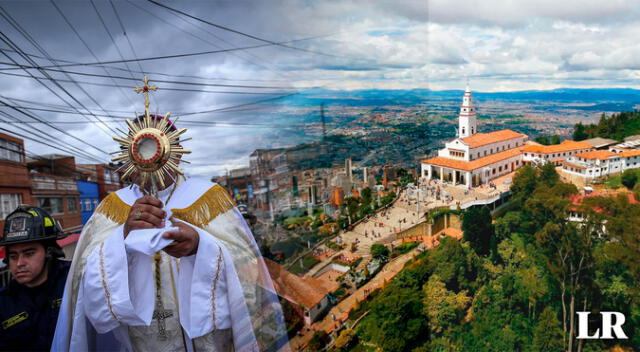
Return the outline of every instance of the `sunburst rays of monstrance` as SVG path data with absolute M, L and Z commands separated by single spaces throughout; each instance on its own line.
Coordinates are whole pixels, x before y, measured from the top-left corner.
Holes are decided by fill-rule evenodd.
M 144 92 L 145 101 L 145 112 L 144 116 L 133 121 L 126 119 L 129 129 L 128 133 L 121 131 L 125 136 L 117 136 L 112 138 L 120 144 L 120 150 L 111 154 L 118 154 L 111 161 L 125 163 L 117 170 L 123 170 L 122 179 L 134 182 L 138 180 L 139 188 L 145 192 L 156 196 L 159 185 L 163 190 L 166 186 L 165 182 L 168 178 L 172 179 L 175 174 L 184 174 L 177 164 L 182 161 L 182 154 L 190 154 L 190 150 L 183 149 L 179 144 L 189 139 L 180 140 L 180 136 L 187 132 L 186 127 L 172 131 L 168 113 L 162 118 L 150 116 L 148 92 L 157 90 L 157 85 L 149 86 L 149 79 L 145 76 L 143 80 L 144 86 L 135 88 L 136 93 Z

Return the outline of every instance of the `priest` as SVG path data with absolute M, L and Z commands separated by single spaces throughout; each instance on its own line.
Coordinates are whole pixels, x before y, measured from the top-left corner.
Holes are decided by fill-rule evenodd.
M 84 228 L 76 248 L 64 295 L 52 348 L 56 351 L 117 350 L 126 351 L 289 351 L 282 312 L 268 272 L 255 241 L 242 216 L 227 193 L 220 185 L 194 178 L 185 179 L 176 173 L 166 175 L 152 196 L 143 186 L 144 180 L 138 176 L 137 183 L 108 195 L 101 203 Z M 176 128 L 170 124 L 167 135 Z M 151 115 L 152 119 L 164 119 L 159 116 Z

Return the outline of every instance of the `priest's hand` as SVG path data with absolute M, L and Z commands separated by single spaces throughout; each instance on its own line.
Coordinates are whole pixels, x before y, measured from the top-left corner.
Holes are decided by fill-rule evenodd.
M 172 226 L 177 227 L 179 231 L 169 231 L 163 234 L 163 238 L 175 240 L 173 241 L 175 242 L 163 249 L 166 253 L 174 257 L 178 258 L 195 254 L 197 250 L 199 242 L 199 235 L 197 231 L 188 225 L 177 221 L 172 221 Z
M 160 228 L 164 227 L 164 218 L 166 217 L 166 213 L 163 209 L 163 203 L 158 199 L 149 195 L 147 195 L 136 200 L 134 204 L 131 207 L 127 220 L 124 225 L 124 237 L 126 238 L 131 231 L 141 229 Z

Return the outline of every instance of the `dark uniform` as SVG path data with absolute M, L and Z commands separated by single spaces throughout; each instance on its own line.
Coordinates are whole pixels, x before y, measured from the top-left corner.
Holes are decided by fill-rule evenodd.
M 70 266 L 70 262 L 55 260 L 50 265 L 48 279 L 41 285 L 32 288 L 19 284 L 13 279 L 8 286 L 0 289 L 0 351 L 46 351 L 50 350 L 56 326 L 60 305 L 63 295 L 66 278 Z
M 58 260 L 65 255 L 55 241 L 63 235 L 59 224 L 44 209 L 28 206 L 20 206 L 5 219 L 4 230 L 0 239 L 0 246 L 7 246 L 30 242 L 40 242 L 46 250 L 44 270 L 48 270 L 46 282 L 34 287 L 30 287 L 19 283 L 13 278 L 8 286 L 0 289 L 0 351 L 49 351 L 53 340 L 66 280 L 70 266 L 70 262 Z

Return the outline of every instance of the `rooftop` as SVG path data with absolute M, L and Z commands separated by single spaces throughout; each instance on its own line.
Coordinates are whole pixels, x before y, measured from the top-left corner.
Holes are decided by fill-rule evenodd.
M 619 192 L 615 193 L 609 192 L 600 192 L 596 191 L 586 195 L 584 194 L 575 195 L 570 198 L 572 205 L 572 209 L 576 211 L 578 206 L 582 205 L 584 199 L 598 196 L 599 197 L 611 198 L 622 195 L 628 199 L 629 204 L 640 204 L 640 203 L 636 198 L 632 192 Z M 602 211 L 601 209 L 595 208 L 596 211 Z
M 293 303 L 299 304 L 307 308 L 312 308 L 322 301 L 328 294 L 337 288 L 332 287 L 331 283 L 326 280 L 318 279 L 311 277 L 301 277 L 289 272 L 280 265 L 268 259 L 264 259 L 273 283 L 277 294 Z
M 541 154 L 549 154 L 561 152 L 565 152 L 584 149 L 591 149 L 592 145 L 585 141 L 578 142 L 570 140 L 566 140 L 561 143 L 553 145 L 527 145 L 522 151 Z
M 640 156 L 640 150 L 628 150 L 620 153 L 618 154 L 621 155 L 623 157 L 627 157 Z
M 611 157 L 618 157 L 619 155 L 613 152 L 606 150 L 598 150 L 594 151 L 591 151 L 578 154 L 576 154 L 576 157 L 582 158 L 590 160 L 594 160 L 598 159 L 603 161 L 608 159 Z
M 519 133 L 509 129 L 500 130 L 488 133 L 477 133 L 471 136 L 462 138 L 460 139 L 471 148 L 475 148 L 504 141 L 515 138 L 526 137 L 526 134 Z
M 436 157 L 429 159 L 423 160 L 422 163 L 434 165 L 438 166 L 442 166 L 465 171 L 472 171 L 515 156 L 519 155 L 524 147 L 525 146 L 514 148 L 501 152 L 477 159 L 470 161 L 459 160 L 442 157 Z
M 596 137 L 594 138 L 589 139 L 582 141 L 589 143 L 591 146 L 595 148 L 599 148 L 609 146 L 617 143 L 617 141 L 612 139 L 608 139 L 600 137 Z

